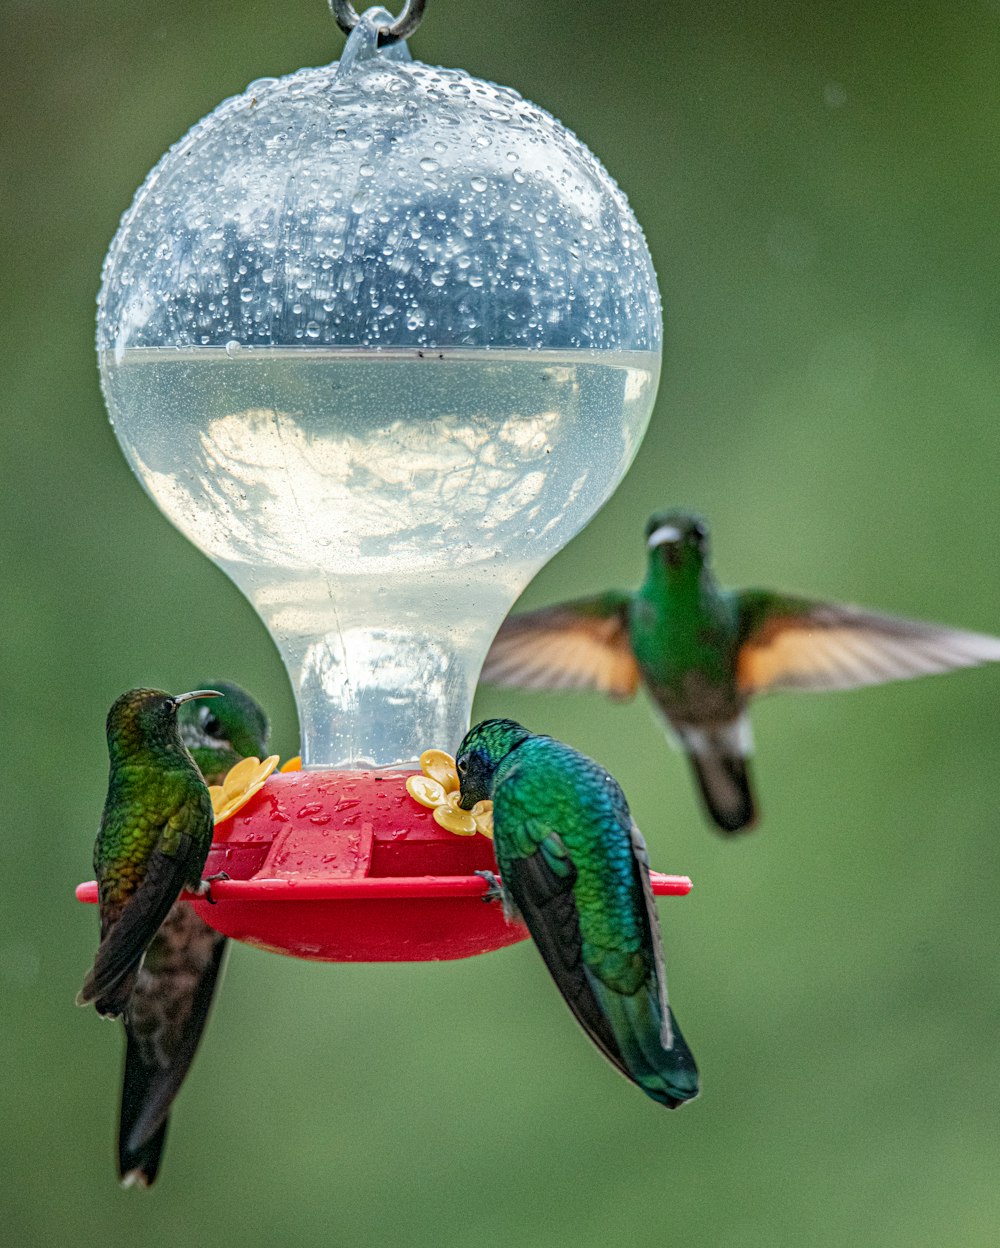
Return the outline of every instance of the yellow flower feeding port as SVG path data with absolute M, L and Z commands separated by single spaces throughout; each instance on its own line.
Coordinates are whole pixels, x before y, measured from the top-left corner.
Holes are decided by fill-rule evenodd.
M 446 799 L 458 789 L 453 759 L 442 750 L 426 750 L 421 756 L 422 771 L 276 771 L 277 755 L 262 762 L 247 758 L 233 768 L 213 794 L 217 815 L 215 840 L 204 874 L 229 876 L 213 882 L 212 900 L 188 897 L 203 919 L 219 932 L 260 948 L 319 961 L 420 961 L 462 958 L 498 949 L 527 938 L 525 927 L 505 920 L 499 905 L 482 904 L 488 883 L 475 872 L 495 870 L 490 811 L 457 812 Z M 653 889 L 658 895 L 683 896 L 691 890 L 690 878 L 652 873 Z M 471 832 L 463 825 L 458 835 L 447 827 L 453 813 L 475 821 Z M 91 882 L 77 888 L 79 901 L 97 902 L 96 884 Z

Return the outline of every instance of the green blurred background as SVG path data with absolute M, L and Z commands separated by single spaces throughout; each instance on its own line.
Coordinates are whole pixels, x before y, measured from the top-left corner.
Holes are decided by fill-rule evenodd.
M 201 1056 L 176 1108 L 163 1174 L 152 1193 L 120 1192 L 111 1169 L 121 1038 L 71 1002 L 95 943 L 95 915 L 71 899 L 88 866 L 107 773 L 102 720 L 113 697 L 135 682 L 186 688 L 221 674 L 242 681 L 271 709 L 278 751 L 296 749 L 294 706 L 273 646 L 239 593 L 158 514 L 130 475 L 103 414 L 92 348 L 94 303 L 103 253 L 136 186 L 167 145 L 249 79 L 335 59 L 343 43 L 321 0 L 4 1 L 0 4 L 2 272 L 0 701 L 7 752 L 0 859 L 0 1218 L 8 1244 L 406 1245 L 995 1246 L 1000 1218 L 999 976 L 996 670 L 848 694 L 767 700 L 755 713 L 763 826 L 749 838 L 725 844 L 704 826 L 680 759 L 666 749 L 645 705 L 613 706 L 594 696 L 480 695 L 481 712 L 510 714 L 598 756 L 623 782 L 658 867 L 695 876 L 693 896 L 662 905 L 675 1003 L 705 1075 L 702 1099 L 669 1116 L 613 1074 L 581 1036 L 529 944 L 468 962 L 418 967 L 310 965 L 237 948 Z M 694 504 L 712 518 L 720 577 L 834 597 L 986 630 L 1000 630 L 997 389 L 1000 4 L 735 1 L 592 5 L 577 0 L 431 1 L 415 54 L 512 85 L 562 118 L 603 159 L 629 195 L 652 248 L 666 305 L 666 366 L 653 424 L 635 467 L 611 503 L 526 592 L 528 606 L 638 580 L 646 515 L 662 503 Z

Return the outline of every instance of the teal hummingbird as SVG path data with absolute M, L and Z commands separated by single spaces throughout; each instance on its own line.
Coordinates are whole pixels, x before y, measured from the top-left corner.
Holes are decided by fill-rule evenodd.
M 882 683 L 1000 660 L 1000 639 L 838 604 L 757 589 L 729 590 L 719 586 L 710 567 L 708 527 L 703 520 L 679 510 L 655 514 L 645 528 L 648 557 L 646 580 L 636 592 L 614 591 L 511 617 L 502 626 L 487 657 L 481 678 L 487 683 L 535 689 L 597 689 L 619 699 L 629 698 L 644 684 L 669 734 L 687 754 L 708 813 L 721 830 L 731 834 L 753 826 L 757 813 L 746 762 L 753 749 L 747 706 L 753 696 L 776 690 L 836 690 Z
M 95 961 L 76 1000 L 81 1006 L 93 1002 L 101 1015 L 120 1016 L 127 1006 L 147 948 L 182 889 L 209 890 L 200 877 L 212 842 L 214 819 L 211 797 L 193 758 L 180 739 L 176 713 L 182 704 L 195 699 L 222 696 L 215 690 L 199 690 L 174 696 L 157 689 L 132 689 L 117 699 L 108 713 L 106 729 L 110 763 L 108 790 L 94 852 L 94 868 L 98 884 L 101 938 Z
M 493 887 L 489 895 L 502 898 L 508 918 L 521 917 L 571 1011 L 596 1046 L 616 1068 L 656 1102 L 672 1109 L 698 1095 L 698 1069 L 668 1004 L 664 957 L 645 844 L 618 783 L 599 764 L 553 738 L 533 734 L 512 720 L 498 719 L 478 723 L 463 739 L 456 758 L 462 807 L 470 810 L 477 801 L 492 799 L 494 848 L 503 883 L 486 873 Z
M 195 1056 L 221 975 L 228 939 L 207 925 L 186 901 L 176 901 L 150 944 L 125 1013 L 126 1048 L 119 1121 L 118 1150 L 119 1175 L 124 1185 L 150 1186 L 156 1177 L 164 1148 L 170 1110 Z M 224 700 L 208 704 L 185 702 L 176 714 L 180 736 L 208 785 L 220 784 L 228 771 L 243 757 L 265 755 L 269 729 L 265 714 L 249 694 L 239 686 L 225 681 L 205 682 L 224 695 Z

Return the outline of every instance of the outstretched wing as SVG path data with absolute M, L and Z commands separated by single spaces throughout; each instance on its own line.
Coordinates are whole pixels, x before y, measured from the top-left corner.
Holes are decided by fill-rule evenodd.
M 487 656 L 481 676 L 483 682 L 502 686 L 552 690 L 594 689 L 620 699 L 632 698 L 638 688 L 639 671 L 629 643 L 626 616 L 628 596 L 615 592 L 509 617 L 502 625 Z
M 1000 638 L 963 631 L 843 605 L 777 595 L 763 591 L 744 591 L 739 595 L 740 643 L 736 676 L 740 691 L 746 695 L 782 689 L 815 691 L 845 689 L 916 677 L 1000 660 Z

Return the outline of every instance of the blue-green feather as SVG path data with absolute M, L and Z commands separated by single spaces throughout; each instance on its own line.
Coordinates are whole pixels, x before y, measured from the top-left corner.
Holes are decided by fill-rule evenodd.
M 495 851 L 506 894 L 523 917 L 553 977 L 581 1025 L 609 1060 L 653 1099 L 672 1108 L 698 1094 L 696 1064 L 670 1012 L 664 1021 L 666 992 L 658 926 L 649 885 L 645 849 L 620 787 L 598 763 L 550 737 L 535 736 L 509 721 L 487 721 L 467 734 L 458 754 L 464 804 L 492 796 Z

